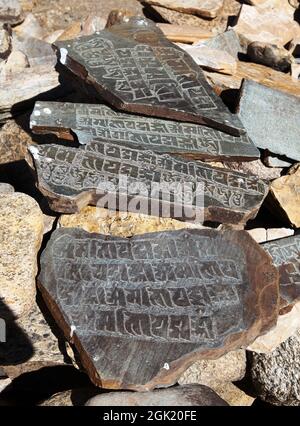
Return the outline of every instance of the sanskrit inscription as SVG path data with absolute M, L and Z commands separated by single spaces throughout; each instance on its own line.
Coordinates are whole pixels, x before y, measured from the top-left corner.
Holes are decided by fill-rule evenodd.
M 273 241 L 262 244 L 263 247 L 272 258 L 275 265 L 278 267 L 280 275 L 280 293 L 282 298 L 289 304 L 295 303 L 300 297 L 300 235 L 293 236 Z
M 43 296 L 69 339 L 76 335 L 75 343 L 80 342 L 79 347 L 84 360 L 89 359 L 88 370 L 92 367 L 105 383 L 120 382 L 120 378 L 125 377 L 125 388 L 149 383 L 159 373 L 165 362 L 170 363 L 186 355 L 199 356 L 206 351 L 226 352 L 227 337 L 238 347 L 252 338 L 276 320 L 277 304 L 273 305 L 266 318 L 261 317 L 264 313 L 262 304 L 278 298 L 277 271 L 263 250 L 243 230 L 222 233 L 215 230 L 185 230 L 141 235 L 127 239 L 88 233 L 76 228 L 60 228 L 54 232 L 41 260 L 41 270 L 38 280 Z M 258 283 L 256 269 L 264 261 L 264 268 Z M 268 291 L 271 299 L 261 298 L 260 291 Z M 127 358 L 129 349 L 132 354 Z M 137 364 L 131 362 L 136 358 Z
M 66 131 L 70 133 L 67 137 L 71 138 L 71 130 L 76 134 L 80 143 L 84 144 L 94 141 L 101 141 L 110 143 L 127 145 L 134 148 L 149 149 L 159 153 L 179 154 L 197 159 L 204 159 L 251 160 L 259 157 L 259 152 L 246 134 L 236 137 L 203 125 L 158 119 L 121 113 L 117 112 L 105 105 L 63 103 L 53 102 L 37 102 L 31 118 L 31 127 L 35 133 L 54 133 L 62 137 L 66 137 Z
M 237 116 L 230 113 L 219 97 L 214 92 L 207 82 L 201 69 L 191 58 L 188 54 L 167 40 L 160 29 L 152 22 L 144 18 L 131 18 L 128 23 L 113 26 L 108 30 L 101 31 L 89 36 L 71 40 L 54 42 L 61 63 L 77 75 L 93 85 L 97 93 L 108 102 L 117 108 L 144 114 L 195 122 L 208 125 L 233 134 L 238 135 L 245 132 L 241 123 Z
M 157 154 L 151 151 L 145 151 L 99 141 L 90 143 L 81 149 L 55 145 L 46 145 L 30 148 L 31 153 L 38 176 L 39 188 L 50 199 L 53 209 L 69 212 L 78 210 L 78 206 L 97 203 L 107 195 L 114 196 L 120 210 L 132 211 L 133 206 L 141 213 L 178 218 L 185 220 L 199 220 L 207 219 L 229 223 L 237 223 L 255 215 L 267 192 L 267 185 L 257 178 L 226 169 L 218 169 L 205 164 L 172 157 L 166 154 Z M 110 208 L 118 207 L 103 205 Z M 123 200 L 128 196 L 128 202 Z M 119 202 L 122 197 L 122 206 Z

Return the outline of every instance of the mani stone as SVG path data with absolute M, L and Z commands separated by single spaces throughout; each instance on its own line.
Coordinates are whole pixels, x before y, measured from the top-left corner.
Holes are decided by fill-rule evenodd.
M 0 194 L 0 250 L 1 254 L 0 275 L 0 318 L 5 319 L 8 317 L 7 308 L 18 318 L 26 314 L 34 304 L 36 291 L 35 278 L 38 269 L 37 264 L 37 255 L 41 244 L 43 233 L 43 215 L 36 201 L 27 195 L 20 193 L 14 193 L 10 194 Z
M 184 406 L 228 406 L 228 404 L 216 394 L 213 390 L 206 386 L 196 385 L 187 385 L 185 386 L 179 386 L 167 389 L 161 389 L 150 392 L 112 392 L 95 396 L 88 401 L 84 406 L 102 406 L 106 407 L 121 406 L 161 406 L 165 407 Z
M 280 279 L 280 294 L 286 305 L 293 304 L 300 299 L 300 235 L 295 235 L 293 236 L 272 241 L 261 245 L 267 253 L 272 257 L 274 265 L 279 269 Z
M 55 230 L 41 258 L 41 271 L 37 282 L 47 305 L 68 340 L 75 344 L 84 367 L 95 385 L 112 389 L 150 390 L 154 388 L 174 384 L 182 374 L 191 364 L 200 359 L 218 358 L 228 352 L 250 344 L 254 339 L 275 325 L 278 314 L 278 273 L 267 254 L 245 231 L 187 230 L 145 234 L 128 239 L 88 233 L 76 228 L 60 228 Z
M 222 223 L 244 223 L 255 216 L 268 192 L 268 185 L 256 177 L 225 169 L 214 168 L 203 163 L 183 160 L 165 154 L 159 155 L 149 151 L 142 151 L 118 145 L 97 142 L 87 144 L 84 149 L 72 148 L 53 144 L 28 147 L 27 163 L 36 170 L 39 190 L 47 197 L 52 210 L 64 213 L 76 213 L 89 204 L 114 210 L 128 211 L 202 223 L 204 219 Z
M 250 372 L 256 394 L 263 400 L 275 405 L 294 406 L 300 406 L 300 382 L 299 378 L 300 364 L 300 330 L 297 333 L 284 342 L 275 350 L 269 353 L 264 354 L 260 354 L 253 352 L 249 352 Z
M 85 144 L 91 141 L 100 141 L 117 144 L 125 144 L 133 148 L 150 149 L 158 153 L 179 154 L 188 158 L 203 159 L 252 160 L 260 156 L 259 152 L 247 135 L 236 137 L 208 127 L 190 123 L 185 123 L 120 113 L 104 105 L 64 103 L 54 102 L 37 102 L 30 120 L 30 126 L 35 133 L 53 133 L 64 139 L 73 139 L 72 133 L 76 134 L 80 143 Z
M 290 223 L 298 229 L 300 226 L 300 193 L 299 189 L 300 185 L 300 164 L 297 164 L 291 168 L 286 176 L 283 176 L 275 180 L 271 183 L 270 190 L 271 197 L 270 200 L 272 210 L 274 205 L 278 210 L 278 214 L 286 221 Z
M 206 228 L 201 225 L 180 221 L 173 219 L 127 212 L 112 211 L 103 208 L 91 206 L 87 206 L 78 213 L 72 214 L 61 215 L 59 219 L 59 226 L 70 228 L 81 228 L 88 232 L 92 232 L 121 237 L 131 237 L 138 234 L 154 232 L 177 230 L 185 228 L 195 228 L 199 229 Z
M 300 147 L 299 143 L 300 133 L 299 121 L 300 115 L 300 98 L 265 86 L 249 80 L 245 80 L 242 85 L 238 111 L 240 118 L 244 125 L 249 136 L 258 148 L 267 149 L 273 153 L 286 156 L 295 160 L 300 160 Z
M 97 32 L 93 35 L 65 41 L 57 41 L 54 45 L 61 63 L 86 82 L 92 84 L 101 100 L 104 99 L 116 108 L 147 115 L 151 115 L 184 121 L 190 121 L 208 125 L 238 136 L 245 132 L 241 123 L 236 115 L 231 114 L 220 98 L 213 91 L 207 82 L 202 71 L 187 53 L 166 39 L 162 32 L 152 21 L 139 17 L 129 18 L 127 23 L 112 26 L 107 30 Z
M 164 7 L 168 9 L 175 10 L 179 12 L 186 13 L 206 18 L 213 18 L 217 17 L 223 6 L 223 0 L 161 0 L 140 0 L 143 4 L 147 4 Z

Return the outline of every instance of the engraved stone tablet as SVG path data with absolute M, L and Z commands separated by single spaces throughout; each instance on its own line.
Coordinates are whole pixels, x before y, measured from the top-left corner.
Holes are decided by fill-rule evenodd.
M 233 134 L 238 135 L 245 131 L 238 117 L 230 113 L 222 101 L 214 92 L 207 82 L 201 69 L 188 54 L 166 39 L 162 32 L 154 23 L 147 19 L 134 17 L 130 18 L 129 22 L 113 26 L 106 30 L 98 32 L 90 36 L 64 41 L 56 41 L 55 45 L 60 62 L 75 74 L 87 82 L 93 85 L 100 98 L 105 100 L 117 108 L 148 115 L 177 119 L 183 121 L 190 121 L 208 125 Z
M 149 149 L 159 153 L 179 154 L 196 159 L 252 160 L 260 157 L 259 152 L 247 135 L 236 137 L 220 131 L 201 125 L 171 121 L 116 112 L 112 109 L 104 105 L 80 104 L 49 102 L 37 102 L 29 123 L 35 133 L 54 133 L 63 138 L 72 139 L 72 134 L 70 130 L 76 134 L 80 143 L 84 144 L 92 141 L 100 141 L 118 144 L 125 144 L 134 148 Z
M 273 263 L 278 267 L 280 275 L 280 295 L 287 304 L 293 304 L 300 299 L 300 235 L 296 235 L 289 237 L 280 239 L 262 244 L 262 246 L 273 259 Z
M 66 213 L 73 213 L 90 204 L 109 208 L 167 217 L 173 217 L 181 220 L 201 222 L 205 219 L 223 223 L 242 223 L 255 216 L 268 191 L 268 185 L 256 177 L 225 169 L 220 169 L 198 162 L 189 161 L 173 157 L 166 154 L 160 155 L 150 151 L 142 151 L 123 146 L 98 141 L 89 143 L 81 149 L 49 144 L 28 148 L 31 155 L 27 160 L 31 165 L 33 159 L 38 178 L 38 188 L 48 199 L 53 210 Z
M 242 86 L 239 108 L 239 115 L 246 129 L 249 136 L 257 147 L 267 149 L 271 152 L 279 155 L 283 155 L 295 160 L 300 160 L 300 146 L 299 142 L 300 136 L 300 128 L 299 124 L 300 118 L 300 101 L 299 97 L 284 93 L 249 80 L 245 80 Z
M 278 272 L 265 252 L 245 231 L 189 230 L 145 234 L 127 239 L 90 233 L 76 228 L 61 228 L 54 231 L 41 259 L 41 270 L 38 280 L 41 292 L 51 312 L 69 340 L 75 344 L 83 365 L 94 383 L 105 388 L 120 389 L 146 390 L 175 383 L 180 375 L 197 359 L 217 358 L 230 351 L 250 344 L 255 338 L 275 325 L 278 314 Z

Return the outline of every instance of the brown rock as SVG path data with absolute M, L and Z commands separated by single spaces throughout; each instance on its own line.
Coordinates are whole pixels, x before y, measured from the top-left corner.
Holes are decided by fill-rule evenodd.
M 268 66 L 277 70 L 285 72 L 289 70 L 292 64 L 293 58 L 291 53 L 285 49 L 281 47 L 277 47 L 276 45 L 259 42 L 253 42 L 248 45 L 247 53 L 251 60 L 254 62 Z
M 184 13 L 195 15 L 206 18 L 213 18 L 217 17 L 223 6 L 223 0 L 208 0 L 204 1 L 200 0 L 140 0 L 143 4 L 147 4 L 159 6 L 164 7 L 168 9 L 175 10 Z
M 178 383 L 182 385 L 185 384 L 200 384 L 208 386 L 214 389 L 222 383 L 227 382 L 239 381 L 245 376 L 246 368 L 246 351 L 241 349 L 236 351 L 230 352 L 215 360 L 200 360 L 193 364 L 179 379 Z
M 4 164 L 24 159 L 27 148 L 29 145 L 34 144 L 30 136 L 15 122 L 16 121 L 11 120 L 6 123 L 3 126 L 0 130 L 0 164 Z
M 282 47 L 300 34 L 300 28 L 298 23 L 293 20 L 292 16 L 282 10 L 278 14 L 278 11 L 267 8 L 265 9 L 253 7 L 243 4 L 239 15 L 237 24 L 234 26 L 234 30 L 250 42 L 258 42 L 274 44 Z
M 125 9 L 114 9 L 116 10 L 112 10 L 109 15 L 106 23 L 105 28 L 109 28 L 114 25 L 118 25 L 123 23 L 127 23 L 132 16 L 134 16 L 134 14 L 132 12 Z
M 105 98 L 110 104 L 119 109 L 125 109 L 132 112 L 206 124 L 217 129 L 236 135 L 244 133 L 237 116 L 230 113 L 220 99 L 211 89 L 207 83 L 201 70 L 187 54 L 166 39 L 160 29 L 151 21 L 144 18 L 134 17 L 127 23 L 112 26 L 109 30 L 105 30 L 94 35 L 67 41 L 55 43 L 60 62 L 81 79 L 92 85 L 95 91 L 95 96 Z M 124 74 L 122 70 L 127 65 L 123 62 L 120 66 L 119 53 L 119 48 L 128 55 L 128 63 L 141 81 L 138 89 Z M 160 68 L 160 75 L 157 83 L 153 86 L 151 82 L 153 70 L 152 66 L 153 60 Z M 140 54 L 135 54 L 144 50 L 143 65 L 149 71 L 144 75 L 140 74 Z M 94 47 L 94 53 L 97 57 L 97 68 L 94 60 L 90 55 L 90 49 L 91 43 Z M 114 71 L 107 67 L 109 56 L 114 62 Z M 185 80 L 189 74 L 189 85 Z
M 41 273 L 38 280 L 45 301 L 68 340 L 72 341 L 79 352 L 82 363 L 94 384 L 106 388 L 119 389 L 150 390 L 157 386 L 165 386 L 176 382 L 179 377 L 195 360 L 217 358 L 230 351 L 246 345 L 275 324 L 278 312 L 278 275 L 265 252 L 243 231 L 220 232 L 213 230 L 186 230 L 145 234 L 127 239 L 93 234 L 74 228 L 66 229 L 60 228 L 53 233 L 41 260 Z M 217 270 L 210 272 L 209 297 L 204 296 L 204 276 L 197 275 L 197 279 L 190 282 L 186 271 L 184 279 L 181 272 L 173 276 L 166 257 L 171 257 L 174 263 L 182 262 L 186 265 L 197 256 L 197 264 L 206 268 L 212 260 L 207 260 L 207 253 L 213 253 L 214 258 L 224 262 L 235 262 L 230 266 L 224 264 L 224 272 Z M 147 282 L 142 280 L 140 265 L 152 265 L 153 277 L 147 276 Z M 139 281 L 139 293 L 132 293 L 131 284 Z M 107 279 L 105 269 L 108 264 L 112 268 L 109 273 L 112 278 Z M 105 268 L 100 267 L 101 263 L 100 255 L 106 257 Z M 155 252 L 159 248 L 159 269 L 155 266 L 157 262 Z M 220 280 L 223 273 L 232 275 L 228 279 Z M 158 281 L 164 284 L 164 289 L 156 287 Z M 194 325 L 191 329 L 186 322 L 188 318 Z M 143 289 L 146 283 L 149 302 Z M 136 253 L 138 261 L 133 260 L 131 253 Z M 148 253 L 153 253 L 154 258 L 150 261 Z M 87 287 L 85 283 L 87 278 L 92 285 Z M 126 263 L 127 269 L 128 278 L 124 275 Z M 94 308 L 103 304 L 101 311 Z M 204 240 L 208 250 L 203 251 Z M 165 298 L 159 298 L 162 290 Z M 97 271 L 91 266 L 97 264 Z M 169 298 L 174 290 L 173 300 Z M 124 285 L 127 291 L 125 300 Z M 142 252 L 146 244 L 148 249 Z M 175 245 L 179 251 L 175 254 Z M 172 287 L 166 287 L 170 281 Z M 199 312 L 203 312 L 202 321 Z
M 199 40 L 199 39 L 204 40 L 211 38 L 213 35 L 213 33 L 200 27 L 196 26 L 184 25 L 186 26 L 172 24 L 158 23 L 157 26 L 163 33 L 165 37 L 169 40 L 173 42 L 189 43 L 193 43 Z
M 135 235 L 147 233 L 173 230 L 177 230 L 185 228 L 196 229 L 204 229 L 203 225 L 182 222 L 174 219 L 164 218 L 159 217 L 127 212 L 115 212 L 107 209 L 91 206 L 87 206 L 78 213 L 69 215 L 61 215 L 59 221 L 59 225 L 63 227 L 70 228 L 74 227 L 83 229 L 88 232 L 97 233 L 121 237 L 131 237 Z
M 37 273 L 37 254 L 40 248 L 43 232 L 43 216 L 36 201 L 27 195 L 20 193 L 15 193 L 11 194 L 0 194 L 0 227 L 1 231 L 0 242 L 0 249 L 2 260 L 0 267 L 0 290 L 1 300 L 13 313 L 17 317 L 22 316 L 29 312 L 34 303 L 36 290 L 35 281 L 35 276 Z M 0 317 L 5 319 L 6 315 L 5 308 L 0 305 Z
M 247 394 L 240 389 L 238 387 L 231 383 L 221 383 L 214 388 L 214 391 L 231 406 L 251 406 L 253 403 L 255 399 L 251 396 Z
M 107 407 L 118 406 L 163 406 L 167 407 L 182 406 L 224 406 L 229 405 L 224 401 L 211 389 L 205 386 L 197 385 L 187 385 L 167 389 L 157 390 L 150 392 L 117 392 L 106 394 L 102 394 L 94 397 L 85 404 L 87 406 L 103 406 Z
M 300 182 L 300 165 L 299 163 L 295 169 L 294 167 L 290 174 L 281 177 L 273 181 L 270 187 L 270 193 L 272 197 L 272 201 L 278 208 L 278 212 L 286 221 L 290 223 L 294 226 L 298 228 L 300 227 L 300 194 L 299 190 Z

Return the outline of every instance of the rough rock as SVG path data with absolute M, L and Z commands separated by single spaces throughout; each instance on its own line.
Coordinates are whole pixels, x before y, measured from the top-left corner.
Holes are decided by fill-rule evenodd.
M 81 228 L 88 232 L 92 232 L 121 237 L 130 237 L 134 235 L 147 233 L 173 230 L 177 230 L 185 228 L 204 229 L 205 227 L 191 223 L 186 223 L 173 219 L 159 217 L 127 212 L 115 212 L 107 209 L 91 206 L 87 206 L 78 213 L 69 215 L 61 215 L 59 221 L 59 225 L 63 227 L 72 228 L 72 227 Z
M 44 26 L 43 28 L 37 19 L 32 13 L 28 13 L 25 18 L 24 22 L 20 25 L 14 28 L 14 34 L 16 34 L 21 37 L 32 38 L 43 39 L 47 34 L 45 27 Z
M 157 390 L 150 392 L 117 392 L 95 396 L 84 405 L 89 406 L 104 406 L 108 407 L 117 406 L 186 406 L 224 406 L 228 405 L 225 401 L 220 398 L 213 390 L 205 386 L 197 385 L 187 385 L 167 389 Z
M 0 194 L 9 194 L 14 192 L 14 187 L 11 185 L 7 183 L 4 183 L 0 182 Z
M 8 76 L 10 77 L 12 75 L 16 73 L 20 73 L 30 66 L 29 61 L 27 57 L 23 52 L 18 50 L 13 50 L 15 51 L 12 51 L 4 65 L 3 65 L 1 69 L 1 73 L 4 78 Z M 1 80 L 1 76 L 0 74 L 0 78 Z
M 245 376 L 246 368 L 246 355 L 245 350 L 240 349 L 240 350 L 230 352 L 223 356 L 215 360 L 200 360 L 195 363 L 179 378 L 178 382 L 180 385 L 187 384 L 201 384 L 206 385 L 214 389 L 223 382 L 231 382 L 240 380 Z
M 223 0 L 205 0 L 207 1 L 197 0 L 140 0 L 143 4 L 147 4 L 159 6 L 164 7 L 168 9 L 175 10 L 179 12 L 186 13 L 199 16 L 206 18 L 213 18 L 217 17 L 223 6 Z
M 298 142 L 300 135 L 300 129 L 297 124 L 297 120 L 299 115 L 300 101 L 299 97 L 286 94 L 274 88 L 273 89 L 249 80 L 245 80 L 241 88 L 238 110 L 238 114 L 246 129 L 249 136 L 257 147 L 263 149 L 267 149 L 271 152 L 276 154 L 283 155 L 295 160 L 300 160 L 300 147 Z
M 24 19 L 22 15 L 22 10 L 21 5 L 19 0 L 0 0 L 0 22 L 9 23 L 7 24 L 15 25 L 19 23 Z
M 236 32 L 248 40 L 249 43 L 254 42 L 258 42 L 274 44 L 282 47 L 300 34 L 300 27 L 298 23 L 293 20 L 292 16 L 290 16 L 282 10 L 278 14 L 278 10 L 266 8 L 267 9 L 258 8 L 244 4 L 243 3 L 238 19 L 237 24 L 233 27 Z
M 247 394 L 232 383 L 226 382 L 219 384 L 215 386 L 213 390 L 224 400 L 231 406 L 251 406 L 253 403 L 255 399 L 251 396 Z
M 281 167 L 279 168 L 291 167 L 294 161 L 287 158 L 288 157 L 280 156 L 270 153 L 263 158 L 264 163 L 269 167 Z
M 251 373 L 252 381 L 258 396 L 262 399 L 274 405 L 295 406 L 300 406 L 300 330 L 297 333 L 284 342 L 276 349 L 270 353 L 266 354 L 258 354 L 254 352 L 249 352 L 249 359 L 251 363 Z
M 262 64 L 283 72 L 286 72 L 290 70 L 293 59 L 292 54 L 284 48 L 276 46 L 277 45 L 258 42 L 253 42 L 248 45 L 247 54 L 252 61 L 257 63 Z
M 50 398 L 39 405 L 42 406 L 84 406 L 87 401 L 93 397 L 99 394 L 99 389 L 91 386 L 90 387 L 78 388 L 55 394 Z
M 278 209 L 278 214 L 283 217 L 286 221 L 290 223 L 298 229 L 300 226 L 300 193 L 299 189 L 300 185 L 300 164 L 297 164 L 297 167 L 294 167 L 290 170 L 288 175 L 279 178 L 273 181 L 270 187 L 270 193 L 272 197 L 272 202 Z
M 11 39 L 10 35 L 8 31 L 0 26 L 0 62 L 1 60 L 1 59 L 5 59 L 9 56 L 11 49 Z
M 300 328 L 300 302 L 297 302 L 293 307 L 291 311 L 283 315 L 279 315 L 278 319 L 277 324 L 274 328 L 265 334 L 257 338 L 247 349 L 247 350 L 259 353 L 267 353 L 275 350 L 278 346 L 296 333 Z
M 28 313 L 34 304 L 36 290 L 35 281 L 35 277 L 37 273 L 37 254 L 40 248 L 43 232 L 43 216 L 36 201 L 27 195 L 20 193 L 14 193 L 12 194 L 0 194 L 0 226 L 1 230 L 0 245 L 2 260 L 0 268 L 0 292 L 1 298 L 0 317 L 5 319 L 7 318 L 6 307 L 10 309 L 15 316 L 20 317 Z
M 215 36 L 207 40 L 202 40 L 193 44 L 193 46 L 206 46 L 212 49 L 225 52 L 229 54 L 232 58 L 238 59 L 240 53 L 246 53 L 245 48 L 242 46 L 239 38 L 235 31 L 231 29 Z
M 77 228 L 59 229 L 53 233 L 41 260 L 41 272 L 38 279 L 39 287 L 48 307 L 69 341 L 74 342 L 83 365 L 95 385 L 111 389 L 149 390 L 175 383 L 183 372 L 194 362 L 200 359 L 215 359 L 228 352 L 247 345 L 258 336 L 275 325 L 278 313 L 278 274 L 269 257 L 244 231 L 184 230 L 145 234 L 126 239 L 88 233 Z M 188 270 L 183 277 L 178 261 L 189 264 L 189 259 L 198 257 L 197 265 L 203 265 L 203 272 L 208 267 L 206 253 L 213 253 L 213 258 L 219 258 L 224 270 L 215 269 L 210 271 L 209 298 L 198 293 L 204 290 L 203 276 L 197 272 L 192 287 L 187 287 Z M 138 294 L 128 286 L 141 281 L 142 269 L 137 270 L 135 265 L 152 265 L 153 276 L 147 276 L 147 282 L 142 281 Z M 179 266 L 175 276 L 168 267 L 168 256 Z M 105 314 L 98 314 L 94 307 L 96 293 L 100 298 L 96 303 L 103 306 Z M 171 288 L 156 288 L 158 282 L 167 283 L 171 278 L 173 283 Z M 163 305 L 159 302 L 161 290 L 167 298 Z M 101 263 L 100 254 L 106 257 L 105 268 L 100 267 Z M 86 278 L 93 284 L 87 288 L 84 283 Z M 111 278 L 107 279 L 106 270 L 108 264 Z M 105 293 L 97 290 L 105 283 Z M 145 283 L 150 299 L 146 301 Z M 162 256 L 165 261 L 165 269 L 161 268 Z M 203 317 L 198 318 L 200 305 Z M 187 322 L 188 317 L 193 325 L 191 329 Z M 123 275 L 128 264 L 128 276 Z M 153 253 L 152 260 L 148 259 L 148 253 Z M 116 309 L 120 302 L 123 310 Z M 160 267 L 156 269 L 157 257 Z M 82 265 L 78 270 L 79 258 Z M 131 258 L 125 262 L 124 256 Z M 70 292 L 70 284 L 75 291 Z M 149 249 L 144 251 L 145 243 Z
M 13 120 L 7 121 L 0 130 L 0 164 L 4 164 L 12 162 L 21 160 L 25 158 L 25 154 L 29 145 L 33 144 L 31 137 Z
M 234 74 L 236 70 L 237 66 L 235 58 L 225 51 L 214 49 L 209 47 L 205 45 L 191 46 L 181 44 L 180 47 L 184 49 L 193 59 L 197 64 L 204 68 L 212 70 L 218 72 L 226 74 Z

